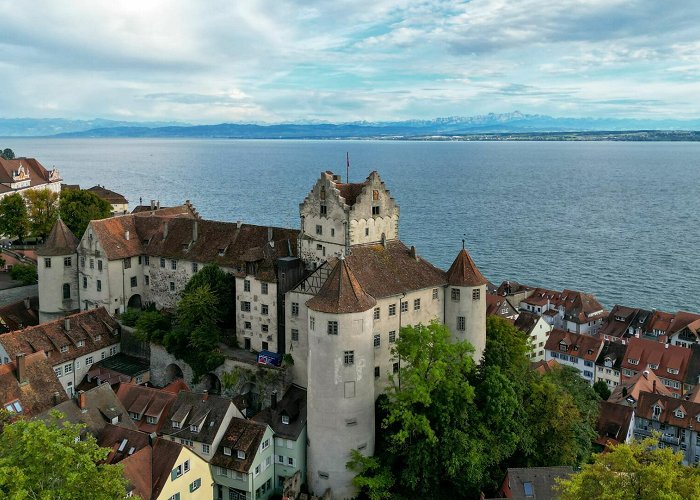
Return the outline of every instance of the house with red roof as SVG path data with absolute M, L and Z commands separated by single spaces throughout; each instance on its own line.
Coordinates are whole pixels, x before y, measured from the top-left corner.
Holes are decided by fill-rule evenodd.
M 521 301 L 520 306 L 522 310 L 541 315 L 555 328 L 575 333 L 590 334 L 596 334 L 601 327 L 608 313 L 593 295 L 566 289 L 561 292 L 540 288 L 536 288 L 529 297 Z
M 645 370 L 653 371 L 668 390 L 676 397 L 680 397 L 691 391 L 694 386 L 686 381 L 692 353 L 688 348 L 661 343 L 645 339 L 633 337 L 629 340 L 625 356 L 621 365 L 622 372 L 621 381 L 625 381 Z
M 28 190 L 41 189 L 47 189 L 56 193 L 60 193 L 61 185 L 61 179 L 59 171 L 55 168 L 50 171 L 45 168 L 40 162 L 33 158 L 22 157 L 9 160 L 0 157 L 0 198 L 13 193 L 21 193 Z
M 587 381 L 592 385 L 594 382 L 595 363 L 603 347 L 604 342 L 601 338 L 555 329 L 551 331 L 545 345 L 545 361 L 554 360 L 564 366 L 569 366 L 579 371 L 583 379 Z

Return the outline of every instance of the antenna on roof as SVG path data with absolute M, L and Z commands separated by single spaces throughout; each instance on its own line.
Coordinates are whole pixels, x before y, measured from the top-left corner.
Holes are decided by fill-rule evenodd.
M 349 152 L 346 152 L 346 182 L 349 183 L 349 170 L 350 166 L 349 157 Z

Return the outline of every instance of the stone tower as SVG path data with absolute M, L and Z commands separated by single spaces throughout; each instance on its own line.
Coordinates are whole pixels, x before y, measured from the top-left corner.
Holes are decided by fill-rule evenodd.
M 377 301 L 364 291 L 346 261 L 341 257 L 317 295 L 307 301 L 308 310 L 308 382 L 307 386 L 308 430 L 307 466 L 309 488 L 317 495 L 322 495 L 328 488 L 332 488 L 334 498 L 351 498 L 357 493 L 351 482 L 353 475 L 345 466 L 351 449 L 358 449 L 366 454 L 373 455 L 375 426 L 374 411 L 375 396 L 373 375 L 374 353 L 372 342 L 373 309 Z
M 78 271 L 77 252 L 78 240 L 59 217 L 42 247 L 37 248 L 38 267 L 37 265 L 39 300 L 39 318 L 41 323 L 54 319 L 80 309 L 78 281 Z
M 399 216 L 399 208 L 375 170 L 361 183 L 342 183 L 340 176 L 328 171 L 323 173 L 306 198 L 300 205 L 301 229 L 300 246 L 300 255 L 309 268 L 313 268 L 331 257 L 340 257 L 346 255 L 350 246 L 360 244 L 377 243 L 398 238 Z
M 485 348 L 486 332 L 485 322 L 486 316 L 486 288 L 487 280 L 481 273 L 464 247 L 457 256 L 446 275 L 448 283 L 445 299 L 445 323 L 456 339 L 469 341 L 475 347 L 474 358 L 478 364 Z

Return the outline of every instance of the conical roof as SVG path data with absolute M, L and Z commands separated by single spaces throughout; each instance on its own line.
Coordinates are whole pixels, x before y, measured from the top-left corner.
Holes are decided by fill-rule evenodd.
M 37 248 L 37 255 L 42 256 L 54 256 L 69 255 L 75 253 L 78 245 L 79 241 L 62 220 L 58 218 L 44 244 Z
M 469 286 L 471 287 L 483 285 L 488 283 L 487 279 L 483 276 L 466 250 L 463 248 L 459 253 L 447 273 L 448 284 L 455 286 Z
M 348 265 L 346 259 L 341 259 L 337 264 L 317 294 L 307 302 L 307 306 L 314 311 L 335 314 L 365 312 L 376 305 L 376 300 L 364 291 Z

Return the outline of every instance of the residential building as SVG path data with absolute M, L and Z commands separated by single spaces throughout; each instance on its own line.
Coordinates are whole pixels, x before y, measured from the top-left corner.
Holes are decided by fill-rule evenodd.
M 30 354 L 18 353 L 12 362 L 0 364 L 0 406 L 11 413 L 30 417 L 35 416 L 67 400 L 67 396 L 43 351 L 38 351 Z
M 521 311 L 514 323 L 515 327 L 526 334 L 530 340 L 531 350 L 529 355 L 531 362 L 541 361 L 545 359 L 545 345 L 548 337 L 552 329 L 551 325 L 541 316 L 527 311 Z
M 508 300 L 508 298 L 489 293 L 487 293 L 486 296 L 487 307 L 486 312 L 487 317 L 490 316 L 498 316 L 515 322 L 519 314 L 517 308 L 512 305 Z
M 555 328 L 575 333 L 595 335 L 601 327 L 608 313 L 593 295 L 577 291 L 565 290 L 559 292 L 537 287 L 529 297 L 521 301 L 520 309 L 541 315 Z
M 692 391 L 693 385 L 686 382 L 689 363 L 692 351 L 688 348 L 665 344 L 645 339 L 633 337 L 629 339 L 625 357 L 621 365 L 622 371 L 621 380 L 625 381 L 641 371 L 648 370 L 653 371 L 676 398 Z
M 668 332 L 668 342 L 674 346 L 689 347 L 699 342 L 700 328 L 700 315 L 683 311 L 679 311 L 675 315 Z
M 167 417 L 177 397 L 175 393 L 168 391 L 127 382 L 120 384 L 116 392 L 116 396 L 126 409 L 129 417 L 140 431 L 147 433 L 156 432 L 161 434 L 167 421 Z
M 9 160 L 0 157 L 0 198 L 13 193 L 23 193 L 29 190 L 46 189 L 56 193 L 60 193 L 61 183 L 61 179 L 59 171 L 55 168 L 49 171 L 35 159 L 22 157 Z
M 500 498 L 506 498 L 518 500 L 533 499 L 549 500 L 557 496 L 554 488 L 557 484 L 556 480 L 566 478 L 573 473 L 573 468 L 569 466 L 559 466 L 556 467 L 508 468 L 505 478 L 498 493 Z
M 0 334 L 6 333 L 10 331 L 19 330 L 31 326 L 39 325 L 39 301 L 37 296 L 32 297 L 28 297 L 22 300 L 0 307 Z
M 280 402 L 276 401 L 277 395 L 273 394 L 270 406 L 254 416 L 252 420 L 267 424 L 274 432 L 274 475 L 273 488 L 275 493 L 282 494 L 285 480 L 298 472 L 300 473 L 300 483 L 306 483 L 306 443 L 307 439 L 306 424 L 307 413 L 306 402 L 307 397 L 306 390 L 296 385 L 291 385 Z
M 41 419 L 48 422 L 54 421 L 53 410 L 60 412 L 63 416 L 61 420 L 76 424 L 85 424 L 85 432 L 97 437 L 108 424 L 128 429 L 136 430 L 136 426 L 129 417 L 127 411 L 119 400 L 109 384 L 102 384 L 86 391 L 79 391 L 76 396 L 55 406 L 39 415 Z
M 628 307 L 620 305 L 615 305 L 604 322 L 598 334 L 608 341 L 622 340 L 634 336 L 638 337 L 646 332 L 649 323 L 653 316 L 653 312 L 641 309 Z
M 128 202 L 124 196 L 120 194 L 105 188 L 104 186 L 97 185 L 87 189 L 87 190 L 110 204 L 112 208 L 111 213 L 112 216 L 117 215 L 121 215 L 129 213 Z
M 640 439 L 651 436 L 654 431 L 660 432 L 659 447 L 669 447 L 683 454 L 683 464 L 688 465 L 700 464 L 700 404 L 682 400 L 672 397 L 649 393 L 641 393 L 635 411 L 635 425 L 634 429 L 635 437 Z
M 111 449 L 106 462 L 112 464 L 121 463 L 124 468 L 124 475 L 128 482 L 127 496 L 137 496 L 143 499 L 160 500 L 183 500 L 188 499 L 197 500 L 211 497 L 212 479 L 208 464 L 191 450 L 177 443 L 161 438 L 157 438 L 141 432 L 108 425 L 99 436 L 98 445 Z
M 501 296 L 506 298 L 510 304 L 518 310 L 522 309 L 520 303 L 534 293 L 536 287 L 532 287 L 510 280 L 501 283 L 493 293 L 496 295 Z
M 613 342 L 606 340 L 600 353 L 595 361 L 596 366 L 594 382 L 601 380 L 605 382 L 611 391 L 619 385 L 621 376 L 621 366 L 624 359 L 627 347 L 625 344 Z
M 123 383 L 142 384 L 146 383 L 150 381 L 150 366 L 149 361 L 120 352 L 115 355 L 104 359 L 92 365 L 87 374 L 87 382 L 91 382 L 98 385 L 106 383 L 113 387 Z
M 594 382 L 595 363 L 602 350 L 604 342 L 602 338 L 594 337 L 590 335 L 580 334 L 554 329 L 550 334 L 545 344 L 545 360 L 554 359 L 562 365 L 572 367 L 578 370 L 583 378 L 591 384 L 595 383 Z
M 266 424 L 240 418 L 233 418 L 228 424 L 221 440 L 216 448 L 210 462 L 214 481 L 214 500 L 236 500 L 257 499 L 264 500 L 275 494 L 274 437 L 272 429 Z
M 243 416 L 236 406 L 227 398 L 206 393 L 202 394 L 181 391 L 177 395 L 175 400 L 171 407 L 161 431 L 164 436 L 188 447 L 205 460 L 209 462 L 217 449 L 230 422 L 234 417 L 242 418 Z
M 0 336 L 0 359 L 5 364 L 21 352 L 27 354 L 41 350 L 45 353 L 65 391 L 68 396 L 72 397 L 78 385 L 95 362 L 117 354 L 120 348 L 120 334 L 119 325 L 103 308 L 81 312 L 32 327 L 11 332 Z
M 634 423 L 634 409 L 630 406 L 613 403 L 609 401 L 599 401 L 599 414 L 597 422 L 596 429 L 598 436 L 595 442 L 604 450 L 610 446 L 623 443 L 628 443 L 633 439 Z
M 37 271 L 39 278 L 38 288 L 39 294 L 39 322 L 46 322 L 80 310 L 78 275 L 78 262 L 76 251 L 78 244 L 78 240 L 59 217 L 43 245 L 37 248 Z
M 623 379 L 618 386 L 613 389 L 611 394 L 607 401 L 617 404 L 635 407 L 641 393 L 650 393 L 668 396 L 672 396 L 671 392 L 651 370 L 645 370 L 629 378 Z

